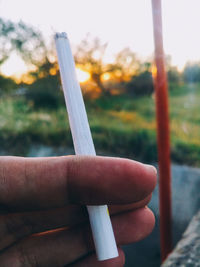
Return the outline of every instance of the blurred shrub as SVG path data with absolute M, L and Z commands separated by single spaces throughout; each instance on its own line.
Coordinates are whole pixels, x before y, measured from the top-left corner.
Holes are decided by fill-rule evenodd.
M 200 166 L 200 146 L 196 144 L 192 144 L 186 143 L 185 142 L 181 140 L 177 140 L 175 144 L 172 143 L 171 155 L 173 161 L 179 164 L 186 164 L 192 166 Z
M 34 104 L 32 105 L 36 108 L 48 108 L 52 109 L 56 108 L 60 105 L 59 104 L 63 103 L 63 95 L 61 90 L 60 89 L 60 85 L 59 78 L 56 76 L 51 75 L 44 78 L 41 78 L 37 80 L 32 84 L 29 87 L 26 93 L 26 98 Z
M 111 125 L 111 127 L 103 128 L 98 125 L 92 125 L 91 128 L 93 135 L 95 144 L 97 151 L 102 149 L 107 152 L 122 156 L 133 158 L 137 160 L 149 162 L 156 162 L 157 160 L 156 138 L 154 130 L 141 129 L 135 130 L 131 129 L 125 129 L 121 128 L 116 125 L 116 126 Z
M 152 94 L 153 90 L 154 90 L 153 83 L 152 75 L 150 71 L 145 71 L 136 76 L 133 76 L 131 80 L 125 84 L 126 91 L 130 94 L 132 95 L 139 96 L 149 95 Z
M 167 72 L 168 81 L 171 85 L 172 84 L 178 85 L 181 81 L 182 76 L 181 73 L 177 70 L 178 69 L 174 67 L 174 68 L 171 67 Z
M 200 63 L 198 62 L 196 63 L 187 63 L 184 69 L 183 75 L 184 79 L 184 81 L 189 83 L 200 82 Z
M 17 88 L 17 86 L 15 82 L 10 78 L 8 78 L 4 76 L 0 75 L 0 95 L 8 93 Z

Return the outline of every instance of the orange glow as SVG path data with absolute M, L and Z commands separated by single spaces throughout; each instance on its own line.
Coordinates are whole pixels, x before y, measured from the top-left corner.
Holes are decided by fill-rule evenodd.
M 56 75 L 57 73 L 57 69 L 55 68 L 51 68 L 50 71 L 50 75 Z
M 18 84 L 23 83 L 28 84 L 32 84 L 35 80 L 35 78 L 27 74 L 24 74 L 18 77 L 14 76 L 11 77 L 15 80 L 15 82 Z
M 153 78 L 155 78 L 157 74 L 157 69 L 155 65 L 156 64 L 153 64 L 151 69 Z
M 112 76 L 108 73 L 104 73 L 102 76 L 102 79 L 105 81 L 109 80 L 111 77 Z
M 89 80 L 90 78 L 90 73 L 87 72 L 82 70 L 83 69 L 81 69 L 77 67 L 76 68 L 76 72 L 78 80 L 80 83 L 83 83 Z

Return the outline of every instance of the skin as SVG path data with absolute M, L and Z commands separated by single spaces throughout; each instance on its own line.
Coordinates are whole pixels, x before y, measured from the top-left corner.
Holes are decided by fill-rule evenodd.
M 0 267 L 8 267 L 37 267 L 58 267 L 66 266 L 79 267 L 119 267 L 124 266 L 125 259 L 123 251 L 120 249 L 120 245 L 136 242 L 150 234 L 154 226 L 154 215 L 146 206 L 150 200 L 152 192 L 156 184 L 156 171 L 154 167 L 126 159 L 102 157 L 74 156 L 62 157 L 40 158 L 0 157 Z M 108 203 L 117 244 L 119 248 L 119 258 L 98 262 L 96 258 L 85 205 L 99 205 Z

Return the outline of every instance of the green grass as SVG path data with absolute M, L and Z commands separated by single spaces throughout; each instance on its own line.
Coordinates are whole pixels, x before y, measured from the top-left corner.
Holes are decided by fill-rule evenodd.
M 129 157 L 146 162 L 152 162 L 157 161 L 156 136 L 155 106 L 153 97 L 145 97 L 137 98 L 124 96 L 114 96 L 110 99 L 100 99 L 93 101 L 87 103 L 87 110 L 92 133 L 97 152 L 104 152 Z M 57 146 L 67 145 L 72 146 L 72 142 L 65 107 L 62 106 L 55 110 L 42 109 L 35 111 L 30 103 L 21 98 L 6 98 L 0 100 L 0 140 L 2 147 L 9 151 L 18 155 L 25 155 L 29 149 L 29 145 L 34 142 L 48 145 Z M 196 166 L 200 166 L 200 109 L 199 105 L 200 101 L 200 85 L 180 86 L 173 89 L 170 93 L 171 142 L 172 158 L 174 162 Z

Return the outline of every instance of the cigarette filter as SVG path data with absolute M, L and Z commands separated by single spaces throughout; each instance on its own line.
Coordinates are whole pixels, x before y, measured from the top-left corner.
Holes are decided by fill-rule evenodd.
M 71 131 L 76 155 L 90 155 L 95 156 L 96 154 L 91 134 L 86 112 L 81 90 L 78 82 L 76 76 L 75 65 L 71 50 L 69 41 L 66 33 L 57 33 L 55 36 L 55 40 L 58 60 L 60 71 L 63 90 L 68 113 Z M 102 206 L 87 206 L 92 232 L 98 260 L 105 260 L 116 257 L 118 256 L 118 252 L 113 231 L 107 205 Z

